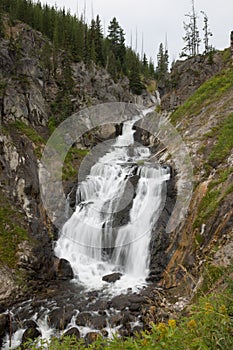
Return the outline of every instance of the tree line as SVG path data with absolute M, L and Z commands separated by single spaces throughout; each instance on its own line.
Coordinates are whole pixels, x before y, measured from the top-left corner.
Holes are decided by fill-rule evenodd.
M 204 11 L 200 11 L 203 16 L 203 38 L 201 41 L 200 32 L 198 26 L 198 17 L 197 13 L 195 9 L 195 4 L 194 0 L 191 0 L 191 12 L 184 15 L 189 19 L 185 22 L 183 24 L 185 32 L 183 39 L 185 45 L 182 50 L 180 54 L 181 58 L 185 57 L 186 58 L 194 57 L 200 54 L 200 44 L 203 39 L 204 48 L 203 55 L 209 54 L 211 59 L 214 50 L 213 46 L 210 43 L 210 39 L 213 35 L 209 27 L 209 20 L 207 15 Z M 167 46 L 167 44 L 160 43 L 158 52 L 157 57 L 157 65 L 155 71 L 155 77 L 158 83 L 157 85 L 163 89 L 169 84 L 169 79 L 168 75 L 169 71 L 169 56 Z
M 54 58 L 56 56 L 59 49 L 64 49 L 67 54 L 67 60 L 77 62 L 82 61 L 87 65 L 95 64 L 108 70 L 114 80 L 116 81 L 124 76 L 128 76 L 130 83 L 130 87 L 133 93 L 141 94 L 147 80 L 155 78 L 155 70 L 152 60 L 148 60 L 145 54 L 141 59 L 139 55 L 125 44 L 125 35 L 124 31 L 115 17 L 110 22 L 108 28 L 108 35 L 104 37 L 102 24 L 98 14 L 88 25 L 83 14 L 79 18 L 75 15 L 71 15 L 70 11 L 66 11 L 53 6 L 42 5 L 39 0 L 36 4 L 31 0 L 1 0 L 0 11 L 0 36 L 4 36 L 4 28 L 3 21 L 4 13 L 8 13 L 12 26 L 15 20 L 22 21 L 49 38 L 52 44 Z M 54 75 L 56 72 L 56 64 L 54 64 Z

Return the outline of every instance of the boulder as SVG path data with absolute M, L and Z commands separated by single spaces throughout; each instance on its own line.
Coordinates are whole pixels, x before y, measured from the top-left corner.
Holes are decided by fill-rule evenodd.
M 55 327 L 57 329 L 61 330 L 65 329 L 71 320 L 72 316 L 74 315 L 74 311 L 72 306 L 66 306 L 68 307 L 64 307 L 58 308 L 50 312 L 48 316 L 48 322 L 51 327 Z
M 77 341 L 78 340 L 80 339 L 80 333 L 78 329 L 79 328 L 73 327 L 71 328 L 64 333 L 64 337 L 65 336 L 75 337 Z
M 97 316 L 92 319 L 92 324 L 95 329 L 102 330 L 103 328 L 107 327 L 107 322 L 106 317 L 102 316 Z
M 33 328 L 35 327 L 31 328 L 27 328 L 23 334 L 22 340 L 22 344 L 23 344 L 29 341 L 30 340 L 34 340 L 42 335 L 41 331 L 37 328 Z
M 86 346 L 88 346 L 94 342 L 98 339 L 99 336 L 100 338 L 100 334 L 96 332 L 90 332 L 86 334 L 85 339 Z
M 10 328 L 10 318 L 8 314 L 0 314 L 0 346 L 1 348 L 3 339 L 7 332 L 9 332 Z
M 70 264 L 70 262 L 65 259 L 60 259 L 57 266 L 57 278 L 63 280 L 69 280 L 74 278 L 74 274 L 72 268 Z
M 92 322 L 92 315 L 90 313 L 86 312 L 81 312 L 83 313 L 78 314 L 76 318 L 76 324 L 79 326 L 88 326 L 90 327 L 92 323 L 91 320 Z
M 120 273 L 111 273 L 113 274 L 106 275 L 102 277 L 102 280 L 109 283 L 113 283 L 120 279 L 122 276 L 122 274 Z

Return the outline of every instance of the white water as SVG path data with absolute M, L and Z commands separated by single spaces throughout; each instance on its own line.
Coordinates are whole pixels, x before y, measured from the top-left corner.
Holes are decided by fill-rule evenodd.
M 165 182 L 169 177 L 166 171 L 147 162 L 150 157 L 149 149 L 140 145 L 132 146 L 134 142 L 132 128 L 136 120 L 124 122 L 123 134 L 117 138 L 116 142 L 105 156 L 101 157 L 91 169 L 90 174 L 79 186 L 77 197 L 79 201 L 75 212 L 64 226 L 54 252 L 58 257 L 69 260 L 75 274 L 74 283 L 80 283 L 88 289 L 101 289 L 105 292 L 115 295 L 127 292 L 130 287 L 134 291 L 146 284 L 145 280 L 149 272 L 149 247 L 152 229 L 156 222 L 163 207 L 163 200 L 162 192 Z M 46 309 L 38 319 L 37 312 L 31 319 L 36 321 L 42 333 L 42 339 L 49 340 L 52 335 L 58 335 L 56 330 L 48 326 Z M 131 202 L 131 206 L 128 223 L 118 228 L 112 229 L 114 217 L 113 213 Z M 13 334 L 10 347 L 9 335 L 4 339 L 3 350 L 13 349 L 21 344 L 24 329 L 20 329 Z M 135 192 L 131 186 L 131 192 L 125 197 L 125 192 L 127 185 L 127 179 L 135 173 L 135 166 L 137 162 L 142 165 L 137 167 L 137 173 L 140 177 Z M 102 281 L 102 276 L 117 271 L 123 272 L 122 278 L 111 285 Z M 109 257 L 103 254 L 103 248 L 109 248 L 115 247 Z M 88 327 L 78 327 L 82 336 L 92 330 Z M 75 317 L 73 317 L 67 328 L 75 327 Z M 117 329 L 107 328 L 110 337 Z M 124 199 L 122 207 L 122 196 Z
M 159 167 L 152 167 L 151 164 L 139 166 L 136 173 L 140 176 L 137 186 L 135 196 L 132 184 L 130 194 L 124 197 L 128 178 L 133 175 L 135 168 L 132 163 L 142 163 L 150 157 L 149 149 L 140 145 L 135 147 L 133 136 L 135 132 L 132 128 L 137 118 L 124 123 L 122 135 L 117 138 L 115 143 L 105 156 L 100 158 L 90 171 L 90 175 L 80 184 L 77 195 L 80 200 L 71 218 L 65 223 L 55 249 L 55 254 L 60 258 L 65 258 L 71 263 L 75 276 L 75 280 L 90 289 L 98 289 L 103 288 L 115 294 L 126 291 L 130 288 L 138 287 L 143 285 L 148 274 L 149 262 L 149 246 L 152 228 L 158 218 L 163 204 L 162 191 L 164 183 L 169 177 L 165 170 Z M 132 200 L 128 224 L 118 228 L 112 229 L 114 217 L 113 213 L 117 211 L 122 203 L 122 196 L 124 200 L 124 208 Z M 123 277 L 111 286 L 102 280 L 102 276 L 118 271 L 123 272 Z M 109 248 L 114 247 L 111 256 L 103 255 L 103 248 Z

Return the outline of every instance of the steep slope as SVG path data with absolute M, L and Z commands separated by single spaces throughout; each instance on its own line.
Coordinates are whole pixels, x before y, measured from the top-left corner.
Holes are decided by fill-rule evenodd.
M 204 83 L 178 108 L 170 116 L 171 121 L 176 127 L 189 149 L 194 171 L 194 190 L 187 218 L 173 235 L 173 240 L 168 250 L 171 258 L 164 274 L 163 285 L 167 287 L 181 286 L 186 285 L 186 289 L 191 295 L 202 279 L 202 272 L 209 266 L 221 265 L 225 267 L 232 264 L 232 233 L 233 209 L 232 205 L 233 191 L 233 87 L 233 68 L 230 60 L 225 68 Z

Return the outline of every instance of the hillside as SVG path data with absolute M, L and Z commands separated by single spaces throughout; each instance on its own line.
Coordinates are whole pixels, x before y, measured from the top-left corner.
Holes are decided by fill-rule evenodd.
M 158 157 L 158 161 L 170 165 L 175 176 L 168 188 L 168 202 L 158 226 L 153 233 L 158 246 L 151 248 L 151 282 L 149 292 L 144 291 L 139 295 L 108 301 L 109 305 L 119 307 L 125 318 L 122 336 L 129 337 L 125 343 L 117 340 L 107 346 L 112 349 L 129 348 L 162 349 L 176 343 L 175 349 L 185 349 L 179 345 L 184 332 L 185 346 L 191 343 L 195 337 L 199 340 L 189 348 L 195 349 L 208 332 L 213 333 L 219 321 L 219 344 L 215 349 L 224 349 L 232 345 L 232 339 L 226 335 L 232 333 L 232 279 L 233 233 L 232 229 L 233 215 L 232 199 L 233 187 L 233 72 L 231 57 L 228 48 L 223 52 L 216 52 L 212 58 L 201 56 L 176 63 L 170 75 L 171 86 L 162 97 L 161 107 L 157 98 L 157 92 L 144 89 L 142 95 L 133 94 L 128 76 L 122 75 L 114 80 L 107 68 L 94 62 L 90 65 L 70 57 L 68 64 L 65 48 L 58 48 L 56 55 L 56 75 L 51 67 L 53 43 L 38 31 L 17 19 L 9 26 L 7 14 L 3 16 L 5 35 L 0 40 L 0 109 L 1 113 L 0 162 L 0 313 L 19 302 L 31 298 L 53 298 L 60 289 L 63 303 L 70 289 L 69 280 L 71 276 L 69 268 L 65 273 L 54 256 L 53 247 L 59 233 L 46 213 L 41 200 L 38 175 L 41 157 L 47 141 L 56 126 L 72 114 L 91 106 L 106 102 L 123 102 L 130 106 L 136 103 L 146 108 L 153 106 L 167 115 L 187 146 L 193 166 L 194 187 L 188 212 L 182 223 L 172 232 L 167 235 L 165 228 L 176 198 L 174 189 L 180 176 L 170 155 L 165 149 Z M 102 141 L 115 137 L 120 133 L 121 124 L 109 125 L 87 133 L 72 147 L 63 167 L 63 185 L 67 195 L 77 181 L 77 169 L 90 150 Z M 151 137 L 150 133 L 137 129 L 138 141 L 151 147 L 155 154 L 164 147 L 161 139 Z M 139 313 L 147 332 L 135 340 L 129 324 Z M 5 320 L 2 313 L 0 317 L 0 344 L 9 321 Z M 197 301 L 198 310 L 190 311 L 189 305 L 181 319 L 180 312 L 188 303 Z M 213 335 L 210 343 L 203 341 L 203 348 L 210 348 L 217 341 Z M 195 329 L 200 317 L 203 321 L 198 334 Z M 61 307 L 60 314 L 52 318 L 62 318 L 64 311 Z M 102 349 L 102 338 L 97 343 L 96 348 Z M 89 294 L 89 303 L 97 296 Z M 166 342 L 161 344 L 161 338 Z

